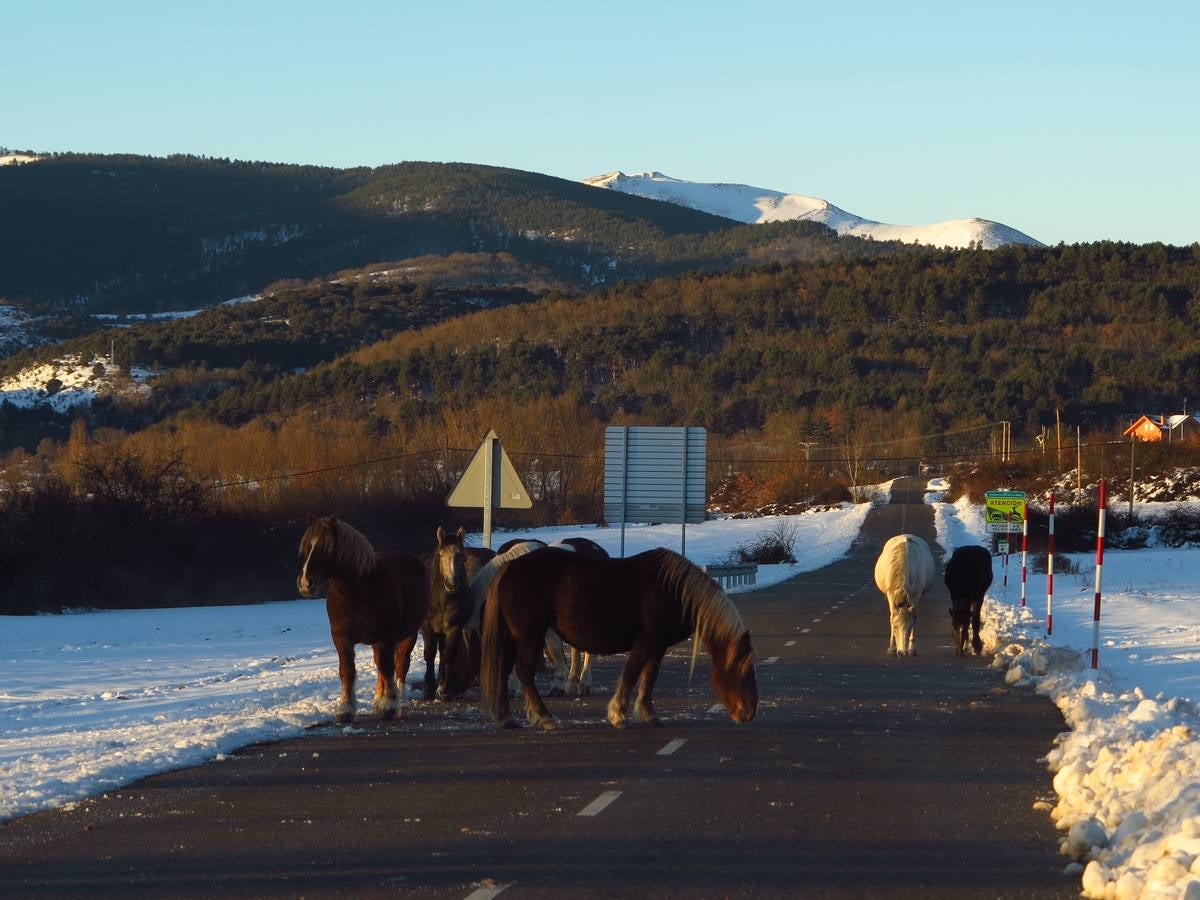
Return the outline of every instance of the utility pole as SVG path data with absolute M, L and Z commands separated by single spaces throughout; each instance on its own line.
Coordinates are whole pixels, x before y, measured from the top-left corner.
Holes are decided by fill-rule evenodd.
M 1057 464 L 1060 471 L 1062 466 L 1062 446 L 1061 423 L 1060 409 L 1056 406 L 1056 421 L 1057 443 Z
M 1077 479 L 1076 504 L 1082 503 L 1082 485 L 1081 442 L 1081 434 L 1080 427 L 1077 425 Z
M 1135 438 L 1131 434 L 1130 441 L 1131 452 L 1130 457 L 1130 475 L 1129 498 L 1129 514 L 1131 521 L 1133 516 L 1134 506 L 1135 483 L 1134 476 L 1134 458 Z

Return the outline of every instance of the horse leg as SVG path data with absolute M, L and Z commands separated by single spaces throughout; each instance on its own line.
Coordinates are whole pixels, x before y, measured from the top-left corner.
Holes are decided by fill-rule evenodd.
M 643 668 L 639 684 L 639 690 L 634 705 L 634 712 L 643 723 L 656 727 L 662 727 L 662 723 L 655 712 L 652 701 L 652 692 L 661 663 L 662 655 L 649 655 Z
M 975 655 L 982 653 L 983 647 L 983 643 L 980 637 L 982 596 L 978 601 L 972 603 L 971 612 L 971 625 L 973 634 L 972 641 L 972 645 Z M 965 643 L 965 627 L 964 629 L 964 645 Z
M 534 672 L 537 656 L 541 651 L 544 641 L 530 640 L 523 640 L 518 643 L 516 650 L 516 672 L 522 684 L 527 718 L 531 723 L 545 730 L 552 730 L 558 727 L 557 721 L 546 706 L 537 690 L 534 677 Z
M 590 670 L 591 655 L 571 646 L 570 657 L 570 667 L 567 682 L 567 690 L 569 694 L 580 697 L 590 694 L 591 681 Z
M 503 728 L 516 728 L 520 725 L 512 718 L 510 707 L 510 695 L 516 651 L 515 641 L 509 636 L 505 635 L 501 639 L 501 666 L 500 681 L 503 686 L 499 692 L 496 717 L 497 724 Z
M 448 659 L 449 633 L 440 631 L 437 636 L 438 662 L 436 682 L 436 698 L 445 701 L 447 693 L 447 681 L 449 672 Z
M 548 696 L 555 697 L 564 696 L 567 692 L 569 685 L 564 649 L 565 649 L 561 636 L 551 629 L 546 632 L 545 646 L 546 654 L 549 658 L 553 669 L 553 677 Z
M 888 599 L 889 609 L 889 643 L 887 649 L 887 655 L 892 656 L 896 656 L 898 651 L 897 642 L 898 625 L 895 610 L 892 604 L 891 598 Z
M 917 656 L 916 641 L 916 635 L 917 617 L 915 606 L 910 612 L 907 633 L 908 639 L 907 643 L 909 656 Z
M 437 636 L 429 625 L 421 625 L 421 632 L 423 643 L 423 654 L 425 665 L 425 670 L 423 682 L 423 700 L 432 701 L 435 697 L 437 683 L 436 674 Z
M 381 719 L 388 720 L 395 718 L 399 703 L 398 693 L 395 675 L 395 658 L 396 646 L 394 641 L 381 641 L 373 645 L 375 662 L 377 670 L 377 684 L 373 704 L 374 709 Z
M 629 694 L 634 684 L 637 680 L 645 664 L 646 655 L 644 648 L 635 645 L 631 650 L 615 691 L 607 707 L 607 720 L 614 728 L 621 728 L 625 726 Z
M 397 642 L 394 659 L 398 693 L 398 702 L 397 717 L 404 718 L 407 707 L 407 678 L 411 664 L 412 653 L 416 642 L 416 636 L 412 635 Z
M 576 669 L 576 660 L 580 661 L 578 674 L 573 676 L 577 696 L 585 696 L 590 694 L 591 688 L 591 669 L 592 655 L 588 652 L 573 648 L 572 663 L 572 674 Z
M 335 638 L 335 646 L 339 661 L 339 677 L 341 688 L 339 702 L 336 710 L 335 719 L 338 724 L 347 724 L 353 722 L 355 713 L 355 692 L 356 668 L 354 643 L 344 638 Z

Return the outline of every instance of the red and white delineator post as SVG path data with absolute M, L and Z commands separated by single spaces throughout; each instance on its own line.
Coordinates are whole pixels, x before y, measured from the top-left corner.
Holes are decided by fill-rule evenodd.
M 1099 504 L 1095 580 L 1094 612 L 1093 619 L 1093 631 L 1091 653 L 1091 669 L 1098 669 L 1098 659 L 1102 582 L 1102 572 L 1105 531 L 1106 501 L 1106 480 L 1101 479 L 1099 483 Z
M 1055 516 L 1054 510 L 1055 498 L 1053 491 L 1048 494 L 1049 508 L 1048 531 L 1047 562 L 1047 598 L 1046 631 L 1047 636 L 1052 636 L 1053 596 Z
M 1022 518 L 1022 555 L 1021 578 L 1021 607 L 1026 608 L 1027 565 L 1028 543 L 1028 507 L 1026 504 Z

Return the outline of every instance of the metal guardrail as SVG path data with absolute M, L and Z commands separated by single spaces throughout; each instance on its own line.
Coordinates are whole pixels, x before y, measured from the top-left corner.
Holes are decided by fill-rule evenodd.
M 754 563 L 727 565 L 702 565 L 703 570 L 719 584 L 723 589 L 731 587 L 756 584 L 757 570 L 758 566 Z

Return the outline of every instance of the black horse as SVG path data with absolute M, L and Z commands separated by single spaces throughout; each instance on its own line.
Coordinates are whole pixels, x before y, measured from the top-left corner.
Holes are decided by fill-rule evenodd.
M 440 527 L 436 531 L 437 548 L 432 556 L 427 559 L 429 608 L 421 629 L 426 667 L 424 679 L 424 696 L 426 700 L 451 698 L 461 695 L 478 676 L 479 658 L 478 636 L 471 637 L 464 629 L 472 609 L 473 599 L 470 589 L 471 579 L 482 565 L 493 555 L 492 551 L 482 548 L 468 548 L 464 546 L 465 529 L 449 535 Z
M 944 577 L 951 599 L 950 613 L 955 645 L 955 656 L 965 656 L 969 628 L 972 634 L 971 642 L 975 655 L 981 653 L 983 645 L 979 635 L 982 600 L 993 579 L 991 552 L 982 546 L 972 545 L 957 548 L 946 566 Z

